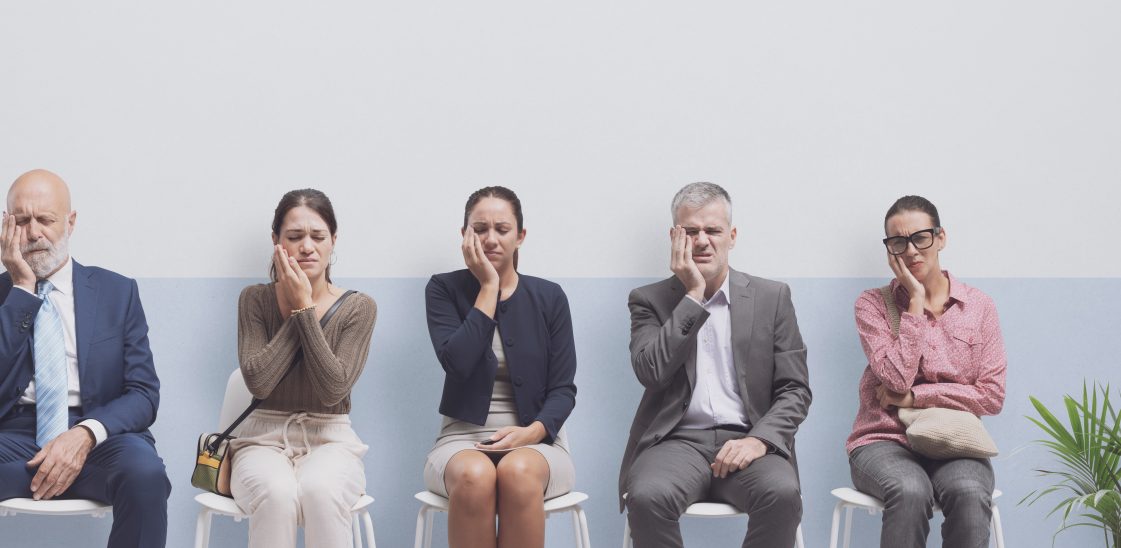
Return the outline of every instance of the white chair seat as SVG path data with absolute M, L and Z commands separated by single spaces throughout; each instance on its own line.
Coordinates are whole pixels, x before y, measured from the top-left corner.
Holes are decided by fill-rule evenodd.
M 686 509 L 685 516 L 696 517 L 724 517 L 744 514 L 731 505 L 722 503 L 706 502 L 699 502 L 691 505 Z
M 720 518 L 742 516 L 747 515 L 730 504 L 711 502 L 698 502 L 688 506 L 682 517 L 715 518 Z M 623 548 L 631 548 L 633 542 L 630 535 L 629 521 L 625 519 L 624 539 Z M 804 543 L 802 531 L 800 523 L 796 530 L 795 544 L 796 548 L 804 548 Z
M 250 517 L 236 503 L 232 498 L 226 497 L 212 493 L 207 492 L 196 495 L 195 501 L 208 509 L 213 513 L 232 517 L 236 521 L 240 521 L 245 518 Z M 374 502 L 373 498 L 367 495 L 362 495 L 351 509 L 352 513 L 356 514 L 364 510 Z
M 589 531 L 585 514 L 580 504 L 589 498 L 587 494 L 580 492 L 572 492 L 544 501 L 544 510 L 547 518 L 556 513 L 567 512 L 573 512 L 573 525 L 577 548 L 591 548 Z M 423 504 L 418 512 L 414 548 L 431 548 L 434 517 L 435 512 L 447 512 L 449 505 L 448 499 L 430 491 L 422 491 L 413 496 Z
M 0 516 L 20 514 L 51 515 L 88 515 L 100 518 L 111 513 L 113 506 L 88 499 L 74 499 L 36 500 L 29 498 L 14 498 L 0 501 Z
M 857 509 L 866 510 L 871 515 L 884 511 L 884 502 L 877 498 L 852 488 L 844 487 L 831 490 L 831 494 L 839 499 L 834 510 L 831 529 L 830 548 L 837 548 L 839 532 L 843 539 L 843 548 L 850 548 L 852 512 Z M 990 535 L 998 548 L 1004 548 L 1004 541 L 1000 516 L 996 501 L 1003 493 L 999 490 L 994 490 L 992 494 L 992 503 L 991 508 L 992 514 Z M 940 514 L 943 509 L 936 503 L 932 511 Z M 845 523 L 842 531 L 840 521 L 842 510 L 845 515 Z
M 849 504 L 867 508 L 876 511 L 883 511 L 884 506 L 883 501 L 852 488 L 845 487 L 832 490 L 831 494 L 841 500 Z M 1003 494 L 999 489 L 993 491 L 992 498 L 994 501 Z M 938 504 L 934 504 L 934 512 L 942 512 L 941 508 Z

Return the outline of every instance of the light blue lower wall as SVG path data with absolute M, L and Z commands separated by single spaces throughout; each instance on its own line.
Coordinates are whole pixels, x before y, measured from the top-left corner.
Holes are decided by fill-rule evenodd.
M 1001 416 L 985 419 L 1003 454 L 994 461 L 998 485 L 1006 494 L 1000 501 L 1008 547 L 1049 547 L 1058 520 L 1044 518 L 1044 507 L 1020 507 L 1015 503 L 1039 484 L 1034 471 L 1048 461 L 1040 449 L 1025 446 L 1039 435 L 1024 416 L 1030 414 L 1029 393 L 1057 406 L 1062 394 L 1079 390 L 1083 378 L 1110 381 L 1119 386 L 1121 279 L 980 279 L 972 282 L 997 300 L 1009 358 L 1006 406 Z M 411 495 L 421 489 L 422 463 L 439 423 L 437 411 L 442 375 L 428 342 L 423 307 L 424 279 L 343 279 L 339 284 L 371 294 L 380 306 L 368 367 L 354 390 L 353 422 L 358 433 L 371 448 L 366 458 L 367 488 L 377 501 L 372 509 L 379 547 L 411 547 L 417 506 Z M 163 388 L 160 416 L 153 430 L 173 484 L 170 506 L 169 548 L 191 547 L 197 510 L 189 480 L 197 434 L 214 429 L 226 377 L 236 365 L 236 299 L 241 288 L 254 280 L 224 279 L 146 279 L 139 282 Z M 560 279 L 571 301 L 579 357 L 577 406 L 568 424 L 578 472 L 577 487 L 592 497 L 586 506 L 593 544 L 603 547 L 620 545 L 624 518 L 616 512 L 615 489 L 618 465 L 640 389 L 628 364 L 628 316 L 625 304 L 629 289 L 650 280 L 630 279 Z M 792 279 L 790 283 L 808 353 L 814 403 L 798 437 L 805 510 L 803 524 L 807 547 L 827 546 L 833 501 L 828 491 L 850 483 L 843 445 L 856 409 L 856 385 L 865 363 L 853 326 L 852 305 L 860 290 L 885 283 L 878 279 Z M 108 535 L 109 519 L 20 517 L 0 519 L 0 546 L 100 546 Z M 739 547 L 745 527 L 741 520 L 687 520 L 683 527 L 688 546 Z M 246 525 L 217 517 L 213 529 L 213 548 L 246 546 Z M 879 531 L 878 518 L 856 515 L 854 546 L 875 546 Z M 1102 546 L 1102 537 L 1087 529 L 1063 533 L 1056 546 Z M 549 520 L 549 546 L 572 546 L 571 526 L 564 518 Z M 445 543 L 445 521 L 441 518 L 436 531 L 438 547 Z M 928 546 L 941 546 L 936 517 Z

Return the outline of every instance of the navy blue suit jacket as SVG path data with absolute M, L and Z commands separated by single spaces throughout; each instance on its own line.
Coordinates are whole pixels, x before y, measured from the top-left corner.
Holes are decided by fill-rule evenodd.
M 518 287 L 508 299 L 499 303 L 493 320 L 473 306 L 481 286 L 468 269 L 433 276 L 426 287 L 426 303 L 428 327 L 437 358 L 446 373 L 440 409 L 442 415 L 480 425 L 486 422 L 497 370 L 497 359 L 492 349 L 492 339 L 496 328 L 501 338 L 513 388 L 518 416 L 522 427 L 539 420 L 548 432 L 544 443 L 551 443 L 574 407 L 576 390 L 574 382 L 576 359 L 569 306 L 566 296 L 560 286 L 547 280 L 520 274 Z
M 127 432 L 145 433 L 155 419 L 159 401 L 159 384 L 148 340 L 148 329 L 135 281 L 104 269 L 84 266 L 74 261 L 73 272 L 77 353 L 82 410 L 80 420 L 95 419 L 105 427 L 109 436 Z M 13 286 L 8 272 L 0 275 L 0 416 L 6 414 L 18 400 L 34 377 L 33 348 L 33 325 L 42 302 L 39 298 Z

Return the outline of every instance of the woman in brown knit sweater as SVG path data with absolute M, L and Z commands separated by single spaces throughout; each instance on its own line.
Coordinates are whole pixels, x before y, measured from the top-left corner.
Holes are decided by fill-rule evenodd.
M 323 328 L 319 321 L 346 292 L 330 282 L 329 273 L 337 226 L 330 200 L 320 191 L 307 189 L 288 192 L 277 207 L 272 224 L 274 250 L 271 283 L 246 287 L 239 298 L 238 333 L 240 367 L 250 392 L 264 402 L 241 425 L 231 445 L 234 451 L 231 488 L 236 503 L 251 515 L 249 538 L 251 547 L 287 548 L 296 546 L 298 518 L 303 517 L 306 546 L 352 546 L 350 508 L 365 491 L 363 457 L 367 449 L 349 425 L 350 391 L 364 367 L 376 316 L 376 305 L 372 298 L 358 292 L 344 299 Z

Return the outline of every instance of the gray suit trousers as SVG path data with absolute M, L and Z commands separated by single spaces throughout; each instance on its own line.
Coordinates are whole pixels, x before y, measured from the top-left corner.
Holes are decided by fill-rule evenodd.
M 662 441 L 640 454 L 630 469 L 626 505 L 632 538 L 636 548 L 680 548 L 684 546 L 678 520 L 690 504 L 701 501 L 731 504 L 749 515 L 749 526 L 742 548 L 773 548 L 792 547 L 802 512 L 799 483 L 795 469 L 784 457 L 768 454 L 756 460 L 743 470 L 737 471 L 722 479 L 714 477 L 710 465 L 725 442 L 746 436 L 740 432 L 724 430 L 694 430 L 676 429 Z
M 942 526 L 943 548 L 986 548 L 989 544 L 989 532 L 994 475 L 989 459 L 967 459 L 933 460 L 918 455 L 894 441 L 881 441 L 855 448 L 849 456 L 852 480 L 857 489 L 881 499 L 885 504 L 880 546 L 884 548 L 925 548 L 935 501 L 941 504 L 945 518 Z

